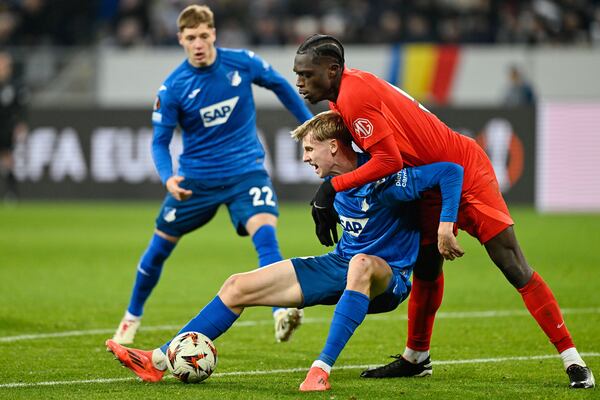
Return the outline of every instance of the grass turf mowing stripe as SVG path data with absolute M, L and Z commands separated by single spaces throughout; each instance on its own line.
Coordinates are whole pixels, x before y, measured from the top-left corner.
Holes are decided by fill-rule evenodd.
M 14 388 L 44 386 L 71 385 L 96 383 L 97 384 L 140 380 L 137 378 L 132 377 L 130 378 L 110 378 L 62 381 L 52 381 L 28 383 L 17 382 L 13 383 L 0 384 L 0 389 L 5 388 Z M 432 361 L 433 365 L 449 365 L 466 364 L 497 363 L 511 361 L 527 361 L 551 359 L 555 359 L 561 357 L 558 355 L 538 355 L 536 356 L 522 356 L 456 360 L 446 360 Z M 281 369 L 265 370 L 239 371 L 220 373 L 216 373 L 211 376 L 215 378 L 231 376 L 239 376 L 264 375 L 286 373 L 293 373 L 306 371 L 308 367 Z M 336 366 L 335 370 L 344 369 L 363 369 L 373 367 L 373 365 L 347 365 L 345 366 Z M 596 352 L 589 352 L 585 353 L 581 353 L 581 357 L 600 357 L 600 353 Z M 173 378 L 169 376 L 164 378 Z
M 88 330 L 69 331 L 48 333 L 23 335 L 0 337 L 0 343 L 10 343 L 19 341 L 80 336 L 95 335 L 104 335 L 114 333 L 114 329 L 92 329 Z M 465 312 L 439 312 L 436 317 L 438 319 L 455 319 L 478 318 L 498 318 L 503 317 L 526 316 L 530 315 L 526 309 L 520 310 L 496 310 Z M 563 314 L 600 314 L 600 308 L 566 308 L 561 310 Z M 231 327 L 243 327 L 263 325 L 269 325 L 274 323 L 270 320 L 259 320 L 241 321 L 236 323 Z M 140 331 L 163 331 L 179 329 L 182 326 L 168 325 L 160 325 L 158 326 L 141 326 Z M 371 315 L 367 317 L 371 320 L 407 320 L 406 316 L 399 317 L 388 315 Z M 313 324 L 330 322 L 331 320 L 327 318 L 305 318 L 302 324 Z

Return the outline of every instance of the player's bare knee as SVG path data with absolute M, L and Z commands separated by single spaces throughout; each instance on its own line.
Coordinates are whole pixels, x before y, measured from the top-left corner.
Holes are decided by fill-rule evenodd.
M 245 280 L 243 274 L 234 274 L 229 277 L 224 283 L 219 291 L 219 295 L 224 303 L 230 307 L 240 306 L 244 305 L 247 298 L 248 292 L 246 289 Z
M 375 268 L 375 264 L 370 256 L 360 253 L 354 256 L 353 256 L 349 263 L 349 267 L 347 277 L 347 282 L 348 286 L 352 286 L 352 285 L 369 283 L 373 275 Z

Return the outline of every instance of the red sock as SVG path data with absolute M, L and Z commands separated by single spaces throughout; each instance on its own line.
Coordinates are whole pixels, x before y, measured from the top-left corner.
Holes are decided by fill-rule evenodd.
M 531 314 L 556 348 L 559 353 L 569 348 L 574 347 L 574 343 L 566 326 L 557 302 L 550 288 L 536 271 L 534 272 L 529 282 L 523 287 L 518 290 L 521 294 L 527 308 Z
M 408 332 L 407 347 L 413 350 L 420 351 L 425 351 L 429 350 L 435 316 L 442 302 L 444 285 L 443 273 L 434 281 L 425 281 L 413 276 L 413 285 L 408 304 Z

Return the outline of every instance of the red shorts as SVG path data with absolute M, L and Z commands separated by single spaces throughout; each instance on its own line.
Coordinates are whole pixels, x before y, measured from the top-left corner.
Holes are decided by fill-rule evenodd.
M 501 193 L 491 164 L 484 151 L 476 151 L 465 165 L 465 175 L 458 216 L 457 227 L 467 232 L 484 244 L 514 223 Z M 429 191 L 424 194 L 420 204 L 421 245 L 437 243 L 437 233 L 441 209 L 441 196 L 439 191 Z

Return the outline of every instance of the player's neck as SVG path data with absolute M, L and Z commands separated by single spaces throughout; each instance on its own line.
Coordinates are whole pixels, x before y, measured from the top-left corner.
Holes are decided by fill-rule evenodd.
M 358 154 L 351 148 L 340 148 L 340 152 L 336 156 L 336 164 L 332 171 L 332 175 L 339 175 L 347 173 L 357 169 L 358 165 Z

